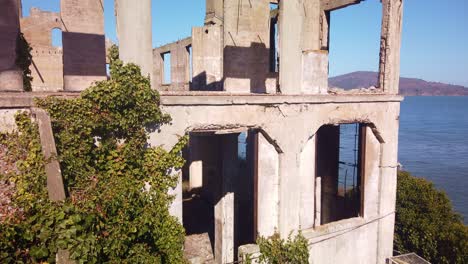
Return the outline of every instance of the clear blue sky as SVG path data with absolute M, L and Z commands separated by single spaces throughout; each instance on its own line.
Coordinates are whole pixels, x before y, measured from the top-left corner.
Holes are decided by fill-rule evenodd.
M 468 0 L 405 0 L 403 27 L 403 35 L 401 55 L 401 75 L 407 77 L 414 77 L 432 81 L 437 81 L 468 86 Z M 367 0 L 359 5 L 332 12 L 331 23 L 330 76 L 334 76 L 358 70 L 378 70 L 378 64 L 381 18 L 382 14 L 380 0 Z M 189 36 L 191 32 L 191 26 L 202 26 L 205 10 L 205 0 L 153 0 L 153 46 L 159 46 Z M 104 0 L 105 6 L 105 13 L 106 33 L 107 37 L 116 42 L 113 0 Z M 59 0 L 23 0 L 24 15 L 28 15 L 30 6 L 40 7 L 45 10 L 59 11 Z

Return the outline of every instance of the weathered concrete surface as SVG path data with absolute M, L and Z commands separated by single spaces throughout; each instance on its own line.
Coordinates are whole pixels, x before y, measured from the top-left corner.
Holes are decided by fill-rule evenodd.
M 25 37 L 25 38 L 32 48 L 32 52 L 33 62 L 30 68 L 33 79 L 31 83 L 32 89 L 34 91 L 59 91 L 63 90 L 63 51 L 62 47 L 54 47 L 52 44 L 52 30 L 57 29 L 64 30 L 61 18 L 59 13 L 44 11 L 37 8 L 31 8 L 30 12 L 30 16 L 21 18 L 21 30 Z
M 93 82 L 107 79 L 106 68 L 106 56 L 104 30 L 104 25 L 103 4 L 101 0 L 61 0 L 61 17 L 63 25 L 62 41 L 63 39 L 64 91 L 81 91 L 91 86 Z
M 211 25 L 213 26 L 195 27 L 192 30 L 192 77 L 192 90 L 218 91 L 222 91 L 223 67 L 223 28 L 218 25 Z
M 223 1 L 215 0 L 206 0 L 206 8 L 205 25 L 212 25 L 214 24 L 219 25 L 223 25 L 224 11 Z
M 115 0 L 115 4 L 117 27 L 117 31 L 119 42 L 120 59 L 128 63 L 131 62 L 140 66 L 142 70 L 143 75 L 147 76 L 152 74 L 153 61 L 152 60 L 152 32 L 151 9 L 151 0 L 141 0 L 137 1 L 129 0 Z
M 380 59 L 379 76 L 379 87 L 389 94 L 398 94 L 399 90 L 400 62 L 401 37 L 402 29 L 403 0 L 383 0 L 382 3 L 383 13 L 381 39 Z
M 17 0 L 4 0 L 1 2 L 0 17 L 0 91 L 19 91 L 23 90 L 23 84 L 22 73 L 18 68 L 16 64 L 16 51 L 18 35 L 20 31 L 20 26 L 19 22 L 18 9 L 19 9 Z

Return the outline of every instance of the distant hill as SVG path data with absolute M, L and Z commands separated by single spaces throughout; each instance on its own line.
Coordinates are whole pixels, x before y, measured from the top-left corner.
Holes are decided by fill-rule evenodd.
M 434 82 L 429 82 L 421 79 L 409 78 L 400 77 L 400 94 L 408 96 L 412 96 L 416 95 L 421 96 L 468 96 L 468 88 L 463 86 Z M 359 71 L 330 78 L 328 83 L 332 87 L 336 87 L 345 89 L 364 88 L 377 85 L 378 73 L 372 72 Z

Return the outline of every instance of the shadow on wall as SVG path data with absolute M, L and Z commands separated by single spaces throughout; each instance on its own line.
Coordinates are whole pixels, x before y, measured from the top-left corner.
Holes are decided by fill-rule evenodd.
M 252 43 L 250 47 L 225 46 L 224 51 L 224 68 L 225 90 L 228 91 L 235 91 L 255 93 L 267 93 L 267 79 L 273 77 L 270 73 L 270 49 L 266 47 L 264 43 Z
M 250 47 L 227 46 L 224 48 L 223 69 L 224 73 L 221 81 L 216 81 L 216 77 L 205 71 L 193 77 L 190 87 L 190 91 L 221 91 L 247 93 L 258 93 L 262 94 L 269 93 L 276 93 L 278 85 L 277 82 L 278 76 L 278 72 L 269 72 L 276 67 L 271 67 L 271 63 L 276 63 L 276 61 L 271 62 L 270 49 L 266 47 L 264 43 L 253 43 Z
M 103 35 L 68 32 L 63 32 L 63 53 L 64 75 L 85 76 L 100 76 L 107 77 L 106 68 L 106 57 L 105 36 Z

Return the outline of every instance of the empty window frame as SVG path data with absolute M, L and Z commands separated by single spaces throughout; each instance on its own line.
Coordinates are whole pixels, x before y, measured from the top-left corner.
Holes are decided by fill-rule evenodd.
M 278 4 L 271 3 L 270 6 L 270 39 L 269 62 L 269 71 L 273 73 L 277 73 L 279 70 L 279 65 L 278 46 L 279 48 L 278 41 L 279 33 L 278 29 L 278 25 L 279 11 Z
M 320 200 L 316 204 L 316 213 L 320 214 L 316 219 L 321 225 L 341 220 L 351 218 L 362 216 L 363 204 L 363 167 L 365 156 L 363 142 L 364 144 L 366 124 L 353 123 L 353 124 L 330 125 L 322 126 L 317 133 L 317 141 L 316 149 L 317 153 L 316 170 L 316 191 L 320 193 Z
M 163 62 L 163 85 L 169 85 L 172 83 L 171 68 L 171 53 L 169 52 L 161 54 L 161 55 Z
M 376 0 L 371 1 L 364 1 L 356 5 L 347 6 L 334 10 L 325 12 L 325 16 L 322 17 L 323 23 L 326 27 L 322 28 L 323 33 L 322 38 L 322 49 L 329 49 L 329 68 L 330 82 L 330 86 L 342 88 L 346 90 L 351 89 L 378 87 L 378 77 L 380 57 L 381 26 L 382 22 L 382 4 Z M 335 79 L 334 77 L 344 75 L 348 81 L 343 81 L 339 78 Z

